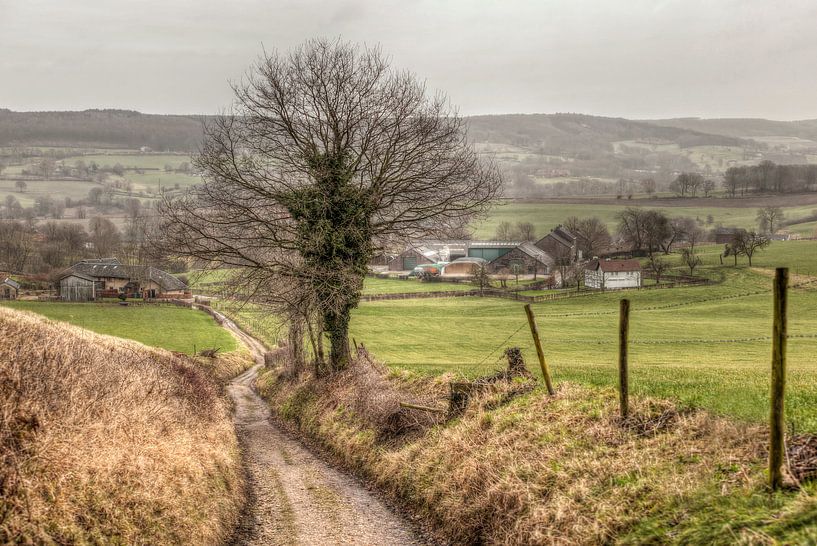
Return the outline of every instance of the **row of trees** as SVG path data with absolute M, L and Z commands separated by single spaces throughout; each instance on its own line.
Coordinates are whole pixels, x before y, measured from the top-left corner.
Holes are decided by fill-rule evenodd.
M 817 165 L 779 165 L 767 160 L 755 166 L 749 166 L 731 167 L 725 172 L 723 184 L 725 190 L 730 197 L 752 193 L 776 193 L 780 194 L 817 191 Z
M 0 269 L 5 271 L 48 274 L 60 271 L 82 259 L 109 257 L 118 257 L 123 263 L 134 264 L 154 263 L 174 271 L 184 270 L 184 263 L 156 253 L 154 248 L 147 244 L 147 233 L 156 226 L 150 218 L 142 216 L 128 217 L 121 231 L 110 219 L 98 216 L 90 219 L 87 231 L 81 224 L 48 221 L 33 227 L 29 224 L 18 221 L 0 221 Z

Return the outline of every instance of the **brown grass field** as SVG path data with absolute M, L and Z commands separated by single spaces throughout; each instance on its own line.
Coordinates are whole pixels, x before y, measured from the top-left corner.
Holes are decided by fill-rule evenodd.
M 63 323 L 53 322 L 32 314 L 0 307 L 0 543 L 63 544 L 115 543 L 124 544 L 217 544 L 225 541 L 236 523 L 244 495 L 239 449 L 220 383 L 194 360 L 123 339 L 100 335 Z M 226 375 L 236 368 L 236 361 L 212 362 L 209 369 L 217 375 Z

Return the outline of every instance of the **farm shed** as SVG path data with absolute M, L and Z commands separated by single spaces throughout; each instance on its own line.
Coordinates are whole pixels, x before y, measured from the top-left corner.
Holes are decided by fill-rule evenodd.
M 17 299 L 19 291 L 20 285 L 15 281 L 7 277 L 0 285 L 0 299 Z
M 746 233 L 746 230 L 739 228 L 722 228 L 716 228 L 713 233 L 715 243 L 722 244 L 727 244 L 732 242 L 736 236 L 742 233 Z
M 388 267 L 390 271 L 409 271 L 420 265 L 431 264 L 436 263 L 439 259 L 439 255 L 434 251 L 424 247 L 409 247 L 390 261 Z
M 91 301 L 96 299 L 96 283 L 94 278 L 80 273 L 68 273 L 58 279 L 58 291 L 60 299 L 66 301 Z
M 474 268 L 488 263 L 486 259 L 475 257 L 465 257 L 463 258 L 459 258 L 448 264 L 443 269 L 442 276 L 457 277 L 464 277 L 474 275 Z
M 506 254 L 519 246 L 520 242 L 504 241 L 471 241 L 468 245 L 467 256 L 473 258 L 480 258 L 489 262 Z
M 600 289 L 610 289 L 637 288 L 641 286 L 641 274 L 642 270 L 638 260 L 608 260 L 593 260 L 585 266 L 584 282 L 586 287 Z
M 559 225 L 545 236 L 538 240 L 534 245 L 553 257 L 557 257 L 562 256 L 566 253 L 570 253 L 570 255 L 581 259 L 581 253 L 577 249 L 576 240 L 576 236 L 574 235 L 562 225 Z
M 60 281 L 62 286 L 62 280 L 73 274 L 92 279 L 95 285 L 95 297 L 115 297 L 121 294 L 130 297 L 153 298 L 184 297 L 187 291 L 187 286 L 174 276 L 155 267 L 138 265 L 134 266 L 122 264 L 115 258 L 94 260 L 84 260 L 72 266 L 64 274 Z
M 522 243 L 522 244 L 490 262 L 491 269 L 495 272 L 504 269 L 513 272 L 517 271 L 522 274 L 549 274 L 555 262 L 554 258 L 544 251 L 529 242 Z

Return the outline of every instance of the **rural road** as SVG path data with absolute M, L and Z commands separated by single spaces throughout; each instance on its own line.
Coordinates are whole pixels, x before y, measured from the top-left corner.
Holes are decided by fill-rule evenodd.
M 224 326 L 235 333 L 250 349 L 256 361 L 255 366 L 233 380 L 227 389 L 235 405 L 234 421 L 242 450 L 249 488 L 248 507 L 232 540 L 233 544 L 264 545 L 292 544 L 313 545 L 348 544 L 375 545 L 408 545 L 424 543 L 407 521 L 392 511 L 353 478 L 336 470 L 314 455 L 299 442 L 282 431 L 271 422 L 268 406 L 255 392 L 254 383 L 263 362 L 264 346 L 243 332 L 229 319 L 224 318 Z

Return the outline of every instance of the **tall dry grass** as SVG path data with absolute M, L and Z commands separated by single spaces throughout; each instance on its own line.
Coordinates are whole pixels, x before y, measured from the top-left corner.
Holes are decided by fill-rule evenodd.
M 699 411 L 681 411 L 671 402 L 636 397 L 631 403 L 632 418 L 623 424 L 619 417 L 617 393 L 612 389 L 596 389 L 563 382 L 553 398 L 540 389 L 510 398 L 512 384 L 501 385 L 471 401 L 464 415 L 445 423 L 427 423 L 396 439 L 391 428 L 401 400 L 412 400 L 414 396 L 439 397 L 428 405 L 440 405 L 446 393 L 442 379 L 388 377 L 384 369 L 359 360 L 351 369 L 328 381 L 288 377 L 269 369 L 259 379 L 259 388 L 279 417 L 324 445 L 347 466 L 361 472 L 388 494 L 427 521 L 443 540 L 458 544 L 605 544 L 620 541 L 663 543 L 705 543 L 724 535 L 728 542 L 773 543 L 773 539 L 751 528 L 762 529 L 776 507 L 731 528 L 728 515 L 710 529 L 701 529 L 696 521 L 708 510 L 695 503 L 703 499 L 706 506 L 733 506 L 750 514 L 754 493 L 765 499 L 763 427 L 738 423 Z M 793 495 L 787 508 L 795 522 L 814 513 L 812 497 Z M 683 526 L 690 535 L 665 534 L 660 528 L 640 528 L 648 518 L 669 519 L 669 527 Z
M 0 542 L 63 543 L 111 542 L 135 544 L 213 544 L 223 542 L 234 527 L 243 497 L 238 446 L 224 398 L 216 381 L 189 359 L 133 342 L 97 334 L 21 312 L 0 308 Z

